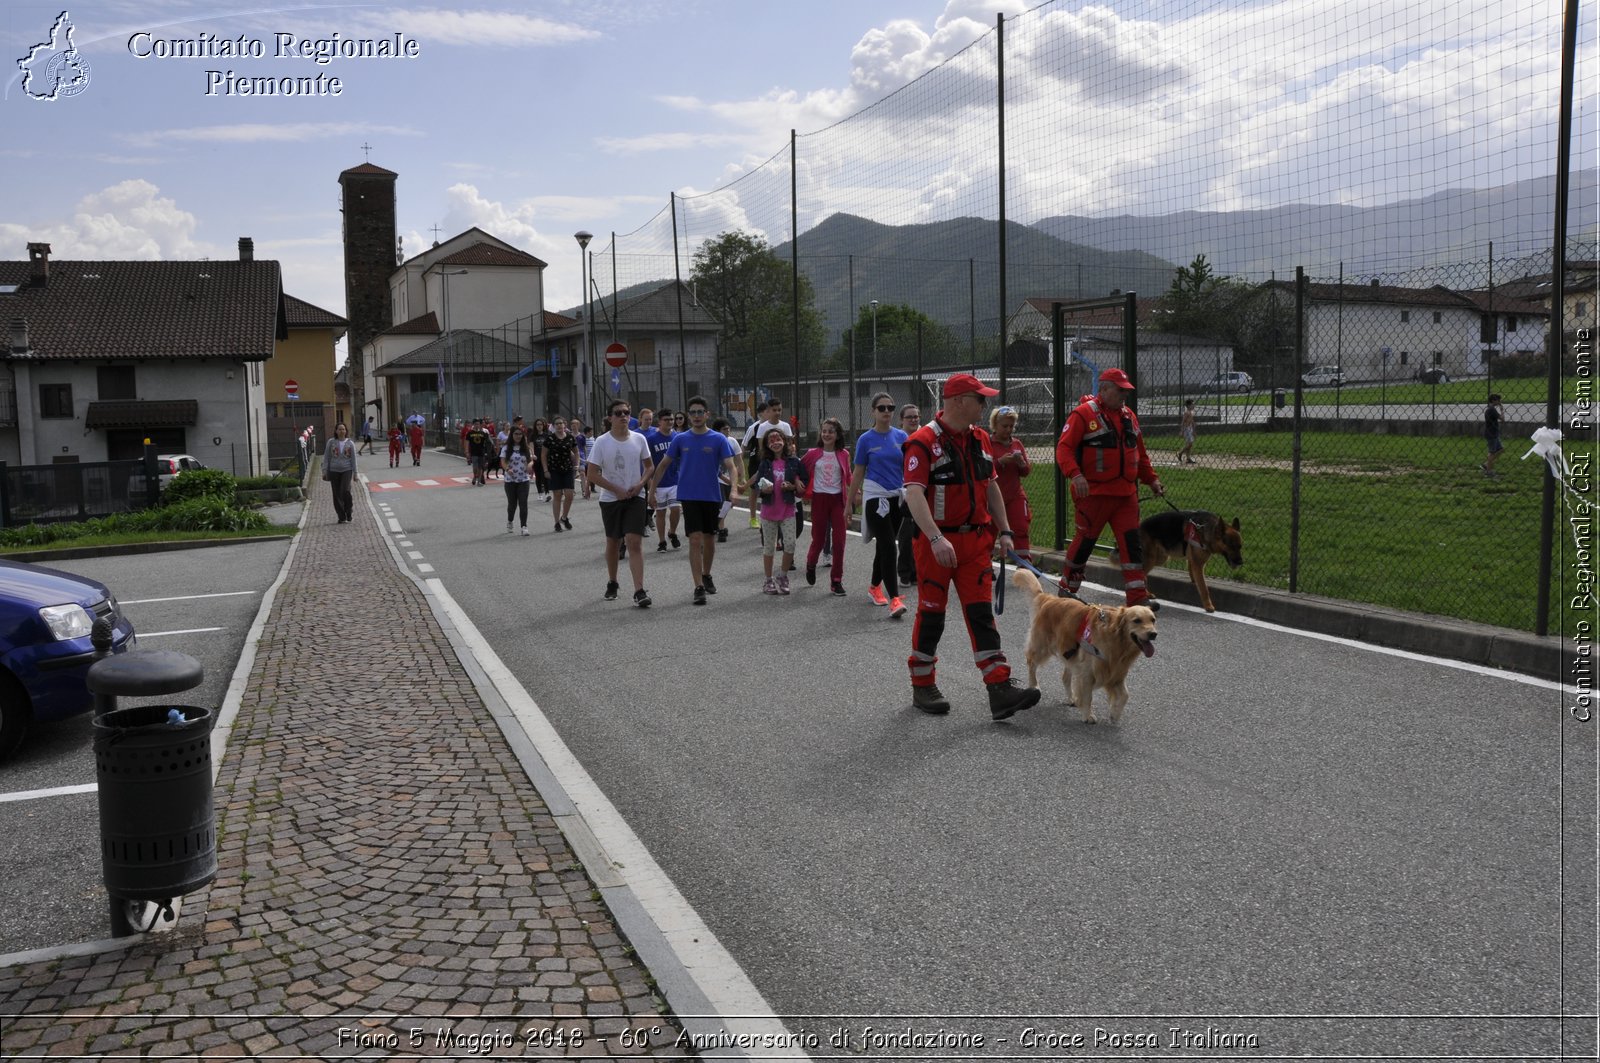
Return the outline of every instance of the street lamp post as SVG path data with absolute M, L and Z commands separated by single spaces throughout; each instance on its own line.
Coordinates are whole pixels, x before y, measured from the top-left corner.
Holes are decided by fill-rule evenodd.
M 449 402 L 446 415 L 459 424 L 459 411 L 456 392 L 458 381 L 456 361 L 454 352 L 453 329 L 450 316 L 449 299 L 449 277 L 467 274 L 468 270 L 464 268 L 456 270 L 441 270 L 443 326 L 446 334 L 446 358 L 450 367 Z
M 588 397 L 592 398 L 595 394 L 594 370 L 592 352 L 592 303 L 589 299 L 589 286 L 587 272 L 587 255 L 586 250 L 592 238 L 592 233 L 580 230 L 574 236 L 580 247 L 580 281 L 584 298 L 581 302 L 588 302 L 589 306 L 585 316 L 583 342 L 585 371 L 588 378 Z M 591 410 L 584 415 L 593 423 L 598 423 L 598 404 Z
M 871 299 L 870 304 L 872 315 L 872 343 L 873 367 L 875 375 L 879 374 L 877 331 L 877 311 L 879 304 L 878 299 Z

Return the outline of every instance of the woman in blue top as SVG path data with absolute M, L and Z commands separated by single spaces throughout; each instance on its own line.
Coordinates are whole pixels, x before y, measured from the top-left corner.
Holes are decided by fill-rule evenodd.
M 898 406 L 886 391 L 873 395 L 874 426 L 859 437 L 856 444 L 851 489 L 851 507 L 865 503 L 866 534 L 876 543 L 869 596 L 875 605 L 889 606 L 891 618 L 897 619 L 906 613 L 897 580 L 897 536 L 902 517 L 903 459 L 902 448 L 909 436 L 901 429 L 890 426 Z

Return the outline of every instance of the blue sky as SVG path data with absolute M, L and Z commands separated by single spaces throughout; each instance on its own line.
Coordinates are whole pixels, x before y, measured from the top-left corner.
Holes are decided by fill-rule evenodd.
M 668 192 L 707 192 L 785 147 L 789 129 L 820 130 L 894 91 L 992 29 L 997 9 L 1016 16 L 1030 6 L 1011 0 L 548 0 L 285 6 L 165 0 L 100 0 L 67 8 L 90 80 L 79 94 L 46 102 L 27 98 L 14 62 L 47 36 L 62 6 L 7 2 L 0 16 L 9 76 L 0 105 L 0 146 L 9 192 L 0 208 L 0 258 L 22 259 L 27 240 L 48 239 L 57 258 L 234 258 L 238 236 L 254 238 L 257 257 L 282 261 L 287 291 L 334 311 L 343 311 L 337 173 L 366 159 L 399 173 L 398 219 L 407 252 L 476 224 L 547 261 L 547 307 L 573 305 L 580 289 L 574 230 L 629 232 L 664 206 Z M 1300 130 L 1356 130 L 1347 109 L 1375 99 L 1433 129 L 1468 128 L 1462 143 L 1426 146 L 1438 166 L 1460 170 L 1454 183 L 1484 186 L 1549 167 L 1536 103 L 1502 114 L 1452 114 L 1463 85 L 1544 84 L 1555 65 L 1554 6 L 1539 0 L 1419 0 L 1398 23 L 1390 0 L 1157 3 L 1063 4 L 1056 18 L 1059 40 L 1110 65 L 1143 69 L 1168 99 L 1117 100 L 1130 121 L 1169 123 L 1177 135 L 1134 146 L 1083 140 L 1069 153 L 1076 180 L 1025 162 L 1013 182 L 1019 213 L 1119 211 L 1260 206 L 1293 200 L 1380 202 L 1414 193 L 1420 158 L 1399 157 L 1364 188 L 1341 188 L 1338 169 L 1320 163 L 1326 181 L 1306 181 Z M 276 35 L 386 39 L 397 33 L 417 42 L 417 59 L 339 59 L 325 65 L 273 55 Z M 207 95 L 208 68 L 249 76 L 340 77 L 342 95 L 292 98 Z M 137 58 L 129 39 L 239 38 L 262 42 L 266 58 Z M 1104 200 L 1111 173 L 1172 171 L 1162 195 L 1147 202 Z M 1183 155 L 1220 140 L 1210 123 L 1223 122 L 1236 147 L 1196 168 Z M 1591 100 L 1583 121 L 1593 125 L 1594 33 L 1588 28 L 1579 96 Z M 936 180 L 957 189 L 977 179 L 952 163 Z M 1030 57 L 1008 58 L 1007 76 L 1028 85 Z M 1429 46 L 1430 26 L 1450 26 L 1449 46 Z M 929 188 L 906 187 L 906 202 L 930 199 Z M 848 210 L 853 190 L 840 183 L 835 198 Z M 1497 156 L 1471 147 L 1492 135 Z M 1062 110 L 1041 92 L 1042 114 Z M 1102 156 L 1121 169 L 1095 173 Z M 1575 148 L 1593 156 L 1593 136 Z

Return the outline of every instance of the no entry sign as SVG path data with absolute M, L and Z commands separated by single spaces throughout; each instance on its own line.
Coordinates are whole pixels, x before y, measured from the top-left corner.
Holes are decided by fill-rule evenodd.
M 607 365 L 613 368 L 619 368 L 626 364 L 627 358 L 627 348 L 621 342 L 613 342 L 607 346 L 604 356 Z

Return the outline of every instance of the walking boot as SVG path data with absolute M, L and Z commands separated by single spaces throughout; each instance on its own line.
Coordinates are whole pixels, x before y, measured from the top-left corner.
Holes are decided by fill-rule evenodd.
M 913 686 L 913 703 L 915 707 L 925 714 L 936 715 L 943 715 L 948 713 L 951 707 L 950 703 L 942 694 L 937 685 L 931 684 L 924 686 Z
M 988 685 L 987 690 L 992 718 L 996 721 L 1001 721 L 1009 718 L 1018 712 L 1033 707 L 1041 699 L 1041 692 L 1036 688 L 1022 688 L 1015 679 L 1008 679 L 1002 682 Z

